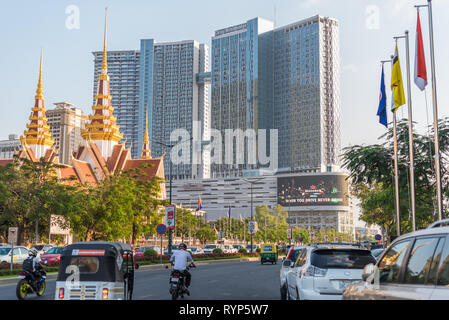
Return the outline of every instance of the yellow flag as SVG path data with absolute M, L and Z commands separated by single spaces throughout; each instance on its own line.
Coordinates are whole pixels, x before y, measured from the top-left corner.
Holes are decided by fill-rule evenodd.
M 405 104 L 405 97 L 403 85 L 402 76 L 400 65 L 397 44 L 395 48 L 395 53 L 393 59 L 393 64 L 391 82 L 391 90 L 393 91 L 394 101 L 394 106 L 392 106 L 392 112 L 396 112 L 399 107 Z

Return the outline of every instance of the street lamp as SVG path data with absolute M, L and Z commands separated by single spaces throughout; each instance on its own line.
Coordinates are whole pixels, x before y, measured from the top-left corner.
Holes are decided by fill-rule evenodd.
M 169 176 L 169 201 L 171 205 L 172 203 L 172 161 L 170 157 Z M 168 255 L 171 255 L 172 251 L 172 229 L 168 229 Z M 170 149 L 169 153 L 171 150 L 175 145 L 176 144 L 166 144 L 162 142 L 153 140 L 154 139 L 149 139 L 153 142 L 161 145 Z M 190 138 L 183 141 L 177 143 L 181 143 L 192 140 L 194 138 Z
M 251 220 L 253 220 L 253 184 L 260 184 L 257 182 L 264 178 L 257 178 L 252 180 L 255 180 L 253 181 L 252 181 L 246 179 L 242 179 L 245 181 L 251 184 Z M 251 243 L 250 252 L 253 253 L 253 236 L 252 234 L 250 235 L 251 239 Z

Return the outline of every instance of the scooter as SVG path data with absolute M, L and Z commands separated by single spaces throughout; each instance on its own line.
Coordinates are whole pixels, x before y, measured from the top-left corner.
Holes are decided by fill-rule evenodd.
M 28 294 L 36 293 L 38 297 L 44 294 L 46 287 L 46 273 L 42 268 L 38 270 L 37 275 L 33 276 L 31 272 L 24 270 L 20 271 L 19 277 L 20 279 L 16 287 L 16 295 L 19 300 L 24 300 Z M 44 264 L 48 263 L 45 260 Z

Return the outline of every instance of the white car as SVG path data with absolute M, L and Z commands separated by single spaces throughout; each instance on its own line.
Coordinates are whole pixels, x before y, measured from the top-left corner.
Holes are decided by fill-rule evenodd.
M 237 249 L 236 249 L 231 245 L 223 245 L 223 252 L 226 253 L 237 253 Z
M 199 247 L 193 246 L 192 247 L 188 247 L 187 250 L 188 251 L 190 251 L 192 255 L 196 254 L 200 254 L 204 253 L 203 249 Z
M 413 300 L 449 300 L 449 227 L 447 226 L 449 219 L 436 222 L 426 229 L 406 234 L 396 238 L 374 264 L 366 266 L 363 275 L 363 281 L 357 284 L 349 286 L 344 293 L 343 300 L 400 300 L 406 299 Z
M 287 300 L 341 300 L 344 291 L 347 286 L 361 281 L 364 267 L 371 263 L 376 263 L 375 259 L 371 254 L 370 250 L 357 245 L 341 244 L 317 244 L 306 247 L 296 261 L 293 267 L 287 274 Z
M 280 286 L 281 300 L 286 300 L 287 290 L 287 284 L 286 282 L 287 274 L 291 269 L 294 265 L 298 257 L 302 252 L 305 248 L 305 246 L 293 246 L 291 247 L 290 247 L 286 256 L 282 259 L 282 263 L 280 271 Z
M 223 249 L 220 245 L 216 244 L 210 244 L 206 245 L 203 249 L 204 253 L 207 254 L 213 253 L 213 250 L 219 248 L 223 250 Z
M 23 262 L 29 255 L 28 251 L 29 251 L 26 247 L 20 246 L 15 246 L 13 250 L 13 262 L 18 264 L 22 264 Z M 0 249 L 0 263 L 10 263 L 11 261 L 11 246 L 1 246 Z

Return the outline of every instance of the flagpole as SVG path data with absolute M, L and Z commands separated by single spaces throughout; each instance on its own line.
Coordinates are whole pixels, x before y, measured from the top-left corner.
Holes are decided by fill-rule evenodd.
M 442 202 L 441 185 L 440 156 L 439 146 L 438 129 L 438 122 L 437 99 L 436 82 L 435 67 L 434 46 L 433 29 L 432 8 L 432 4 L 431 0 L 428 0 L 429 30 L 431 60 L 432 93 L 433 108 L 434 124 L 434 133 L 435 155 L 435 166 L 437 189 L 438 215 L 438 219 L 442 220 Z
M 407 103 L 408 107 L 409 147 L 409 159 L 410 163 L 409 167 L 410 173 L 410 191 L 412 226 L 412 232 L 416 231 L 416 222 L 415 191 L 414 163 L 413 125 L 412 114 L 411 86 L 410 75 L 410 65 L 409 42 L 409 33 L 407 29 L 405 32 L 405 36 L 399 37 L 393 37 L 396 39 L 401 38 L 405 38 L 406 50 L 406 56 L 407 78 L 407 87 L 408 99 Z
M 393 112 L 393 131 L 394 153 L 394 172 L 395 178 L 394 176 L 395 190 L 395 204 L 396 218 L 396 222 L 397 236 L 400 236 L 401 232 L 400 225 L 400 209 L 399 186 L 398 163 L 398 154 L 397 137 L 396 126 L 397 128 L 396 118 L 396 114 L 397 113 Z M 392 69 L 393 67 L 393 57 L 392 55 L 390 60 L 384 60 L 380 62 L 383 64 L 386 62 L 390 62 L 391 66 Z M 392 98 L 393 100 L 393 95 Z

